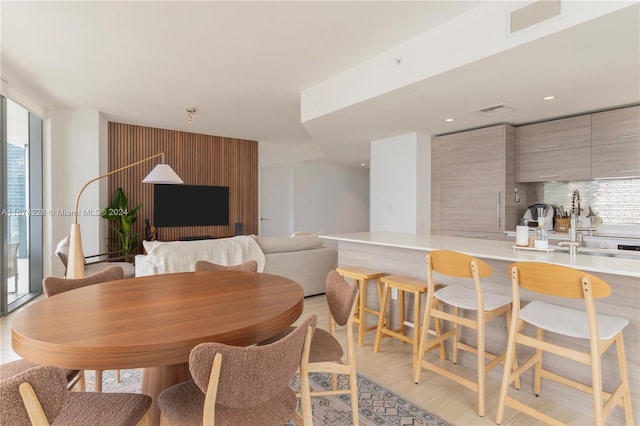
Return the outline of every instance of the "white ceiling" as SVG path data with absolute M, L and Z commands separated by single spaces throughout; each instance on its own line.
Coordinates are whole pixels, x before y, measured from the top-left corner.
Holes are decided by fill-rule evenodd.
M 300 124 L 300 92 L 357 65 L 484 2 L 438 1 L 410 2 L 213 2 L 23 2 L 1 1 L 1 77 L 34 97 L 47 108 L 66 107 L 101 111 L 111 121 L 292 145 L 315 145 L 328 155 L 320 162 L 353 165 L 368 160 L 370 140 L 416 131 L 432 135 L 504 122 L 517 124 L 640 102 L 640 45 L 638 8 L 617 12 L 366 101 L 305 123 Z M 488 118 L 470 110 L 502 102 L 518 109 L 514 112 Z M 186 124 L 187 106 L 199 109 L 191 125 Z M 557 95 L 555 102 L 541 102 L 541 96 Z M 457 119 L 452 123 L 443 122 L 450 115 Z

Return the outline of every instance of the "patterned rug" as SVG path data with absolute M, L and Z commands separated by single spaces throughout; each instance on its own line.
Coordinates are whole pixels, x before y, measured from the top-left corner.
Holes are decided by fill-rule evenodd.
M 358 385 L 360 420 L 360 425 L 369 426 L 407 426 L 412 425 L 449 426 L 449 423 L 437 416 L 417 406 L 362 375 L 358 375 Z M 314 425 L 321 426 L 352 425 L 352 420 L 349 395 L 340 395 L 336 396 L 312 397 L 314 420 Z M 121 370 L 121 383 L 116 383 L 114 371 L 104 371 L 103 376 L 103 392 L 141 392 L 141 369 Z M 331 379 L 329 374 L 311 373 L 310 380 L 312 389 L 331 389 Z M 87 385 L 87 390 L 93 390 L 93 371 L 87 371 L 86 377 Z M 293 389 L 298 389 L 298 376 L 290 382 Z M 339 385 L 348 383 L 346 376 L 339 376 Z

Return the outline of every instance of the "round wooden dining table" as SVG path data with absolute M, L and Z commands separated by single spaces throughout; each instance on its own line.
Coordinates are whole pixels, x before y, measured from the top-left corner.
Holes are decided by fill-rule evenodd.
M 247 346 L 268 338 L 287 328 L 299 318 L 303 309 L 303 291 L 301 285 L 284 277 L 262 273 L 226 272 L 189 272 L 130 278 L 84 287 L 48 298 L 24 308 L 13 320 L 11 333 L 13 351 L 29 361 L 71 369 L 94 370 L 144 368 L 142 392 L 154 398 L 150 414 L 152 424 L 159 424 L 159 412 L 155 402 L 157 395 L 169 386 L 189 379 L 188 360 L 191 349 L 202 342 L 218 342 L 236 346 Z

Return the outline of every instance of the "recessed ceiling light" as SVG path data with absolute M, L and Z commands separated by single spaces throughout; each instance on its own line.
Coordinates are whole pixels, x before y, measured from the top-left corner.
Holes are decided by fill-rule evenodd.
M 448 118 L 444 120 L 447 122 L 452 122 L 455 120 L 452 118 Z
M 365 167 L 366 165 L 366 163 L 362 162 L 364 163 L 360 163 L 360 166 Z
M 555 96 L 547 96 L 542 99 L 544 100 L 551 100 L 555 99 Z

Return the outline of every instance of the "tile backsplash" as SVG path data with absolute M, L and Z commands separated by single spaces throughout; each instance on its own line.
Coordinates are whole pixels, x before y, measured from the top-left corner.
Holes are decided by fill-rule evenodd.
M 577 188 L 581 197 L 581 208 L 591 207 L 592 212 L 602 218 L 603 224 L 640 224 L 640 179 L 621 179 L 568 182 L 559 182 L 528 184 L 527 192 L 531 201 L 542 202 L 556 206 L 563 206 L 566 210 L 570 208 L 572 191 Z

